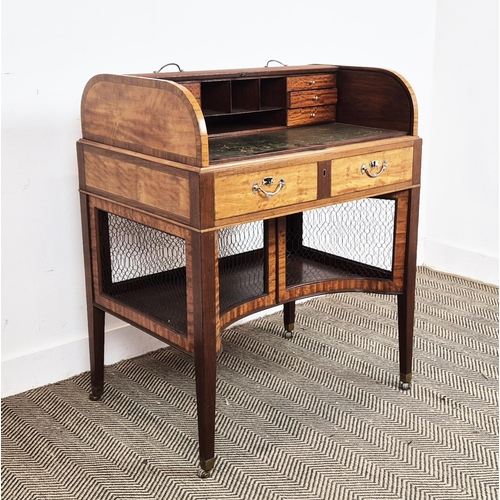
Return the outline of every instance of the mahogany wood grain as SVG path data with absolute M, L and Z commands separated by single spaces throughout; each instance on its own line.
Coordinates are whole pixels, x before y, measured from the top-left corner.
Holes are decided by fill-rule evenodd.
M 136 76 L 148 78 L 171 80 L 177 82 L 190 82 L 207 80 L 210 81 L 218 79 L 257 77 L 286 76 L 290 74 L 297 75 L 312 75 L 330 73 L 334 73 L 338 67 L 334 65 L 322 64 L 315 64 L 313 65 L 301 65 L 290 67 L 285 66 L 275 67 L 248 68 L 234 69 L 223 69 L 199 71 L 191 71 L 156 73 L 144 73 L 134 75 Z
M 295 305 L 295 301 L 286 302 L 283 306 L 283 313 L 284 327 L 287 332 L 293 332 L 295 325 L 295 313 L 296 309 Z
M 296 108 L 318 106 L 337 104 L 337 91 L 336 87 L 331 89 L 324 89 L 290 92 L 288 95 L 288 108 Z
M 412 181 L 414 185 L 420 185 L 421 171 L 422 149 L 422 143 L 423 143 L 422 139 L 417 139 L 414 144 L 414 148 L 413 149 L 414 153 L 413 160 L 413 176 Z
M 214 226 L 215 216 L 215 203 L 214 198 L 215 194 L 214 179 L 214 172 L 203 169 L 199 176 L 198 189 L 195 197 L 192 198 L 192 204 L 199 204 L 199 219 L 194 226 L 203 229 L 211 228 Z
M 416 102 L 412 89 L 397 74 L 388 71 L 365 68 L 352 68 L 342 67 L 337 74 L 337 84 L 341 97 L 337 105 L 337 120 L 343 123 L 360 124 L 367 126 L 384 128 L 394 130 L 402 130 L 411 135 L 416 135 Z
M 216 233 L 210 232 L 208 233 L 193 233 L 191 251 L 194 271 L 192 278 L 194 302 L 199 305 L 194 312 L 194 348 L 196 383 L 196 390 L 198 421 L 198 430 L 200 457 L 200 467 L 207 472 L 213 468 L 215 456 L 215 416 L 216 394 L 216 367 L 218 324 L 219 313 L 217 305 L 217 296 L 218 292 L 217 279 L 218 274 L 216 258 Z
M 393 273 L 392 279 L 395 289 L 399 292 L 404 291 L 404 281 L 406 269 L 406 255 L 409 250 L 408 247 L 409 243 L 408 238 L 408 226 L 410 218 L 409 205 L 409 201 L 412 189 L 393 194 L 380 198 L 385 199 L 396 199 L 396 209 L 394 227 L 393 269 Z
M 331 178 L 332 174 L 332 168 L 331 170 L 332 162 L 329 160 L 325 161 L 321 161 L 317 163 L 318 167 L 317 180 L 318 181 L 317 188 L 317 195 L 318 199 L 323 199 L 331 197 L 331 186 L 332 182 Z
M 193 96 L 199 103 L 201 106 L 201 84 L 198 82 L 184 82 L 182 85 L 193 94 Z
M 293 91 L 334 87 L 336 83 L 336 74 L 334 73 L 319 74 L 315 73 L 312 73 L 308 75 L 287 77 L 287 89 L 289 92 Z
M 105 312 L 100 308 L 90 304 L 88 315 L 89 346 L 90 362 L 91 384 L 91 399 L 97 400 L 100 399 L 104 391 L 104 373 L 105 319 Z
M 326 106 L 319 106 L 304 108 L 296 108 L 288 110 L 287 117 L 287 126 L 298 126 L 316 124 L 331 121 L 335 121 L 336 115 L 336 105 L 328 105 Z
M 103 310 L 95 306 L 93 283 L 93 278 L 91 248 L 91 230 L 89 216 L 90 211 L 89 204 L 89 200 L 87 195 L 81 193 L 80 198 L 82 229 L 82 233 L 84 248 L 85 278 L 87 314 L 89 341 L 90 369 L 91 369 L 91 399 L 100 399 L 104 390 L 104 353 L 105 331 L 105 314 Z
M 407 241 L 406 250 L 404 258 L 404 284 L 403 293 L 397 297 L 398 317 L 399 344 L 400 362 L 400 377 L 402 383 L 411 383 L 412 375 L 413 351 L 414 320 L 415 304 L 416 268 L 416 259 L 418 230 L 419 208 L 420 188 L 417 187 L 409 191 L 409 205 L 407 227 Z

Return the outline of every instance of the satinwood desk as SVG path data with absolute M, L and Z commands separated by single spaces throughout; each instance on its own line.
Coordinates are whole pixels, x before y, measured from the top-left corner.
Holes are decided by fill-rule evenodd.
M 101 75 L 91 78 L 84 91 L 81 108 L 83 137 L 78 143 L 78 152 L 88 308 L 92 390 L 91 399 L 100 399 L 104 385 L 104 315 L 108 312 L 194 356 L 195 365 L 201 476 L 207 476 L 214 465 L 216 358 L 222 347 L 221 330 L 245 315 L 283 303 L 285 337 L 293 330 L 296 299 L 331 292 L 354 291 L 397 294 L 401 388 L 408 389 L 411 378 L 417 227 L 421 153 L 421 140 L 417 135 L 417 108 L 414 93 L 403 77 L 386 70 L 325 65 L 305 66 L 135 75 L 131 76 Z

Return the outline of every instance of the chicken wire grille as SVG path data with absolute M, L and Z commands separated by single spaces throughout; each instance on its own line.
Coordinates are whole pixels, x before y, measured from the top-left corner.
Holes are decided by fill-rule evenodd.
M 330 279 L 345 279 L 358 277 L 388 279 L 392 276 L 393 262 L 396 201 L 391 199 L 363 199 L 313 210 L 287 217 L 287 286 L 291 286 Z
M 218 233 L 219 279 L 220 309 L 222 313 L 241 303 L 263 295 L 266 291 L 266 268 L 264 246 L 265 224 L 262 220 L 221 229 Z
M 180 333 L 186 334 L 187 328 L 186 283 L 186 245 L 184 239 L 111 213 L 99 211 L 99 226 L 100 232 L 103 292 L 117 300 L 165 324 Z

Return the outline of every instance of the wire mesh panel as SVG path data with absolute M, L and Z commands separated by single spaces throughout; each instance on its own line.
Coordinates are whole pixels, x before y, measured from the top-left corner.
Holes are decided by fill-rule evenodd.
M 222 313 L 237 305 L 261 296 L 266 293 L 266 267 L 264 247 L 264 221 L 257 221 L 249 223 L 225 228 L 218 231 L 219 281 L 219 289 L 220 309 Z
M 392 199 L 363 199 L 313 210 L 287 217 L 287 250 L 286 281 L 287 287 L 301 284 L 334 279 L 347 279 L 361 277 L 367 278 L 390 279 L 392 275 L 393 263 L 396 201 Z
M 186 282 L 186 245 L 184 239 L 111 213 L 99 211 L 99 223 L 102 270 L 102 287 L 104 293 L 168 326 L 177 332 L 185 335 L 187 330 Z

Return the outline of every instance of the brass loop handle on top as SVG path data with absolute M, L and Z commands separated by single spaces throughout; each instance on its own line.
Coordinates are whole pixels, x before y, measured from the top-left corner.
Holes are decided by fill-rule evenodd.
M 184 72 L 183 71 L 177 63 L 167 63 L 158 70 L 153 72 L 155 73 L 159 73 L 165 68 L 169 66 L 176 66 L 180 72 Z
M 379 167 L 380 163 L 378 160 L 372 160 L 369 164 L 369 169 L 364 163 L 361 167 L 361 174 L 365 174 L 371 178 L 375 178 L 379 176 L 386 170 L 388 165 L 385 159 L 384 161 L 383 159 L 382 166 L 378 172 L 373 173 L 373 169 L 375 169 Z
M 256 181 L 253 185 L 252 190 L 254 194 L 258 194 L 259 192 L 265 195 L 266 198 L 270 198 L 274 196 L 280 192 L 285 186 L 285 182 L 283 178 L 281 178 L 275 191 L 271 192 L 267 191 L 260 187 Z M 267 177 L 263 179 L 262 184 L 266 186 L 274 184 L 274 177 Z
M 277 60 L 273 59 L 272 59 L 268 61 L 265 66 L 266 68 L 270 66 L 268 65 L 273 62 L 278 64 L 282 66 L 286 66 L 288 65 L 284 64 L 281 62 Z

